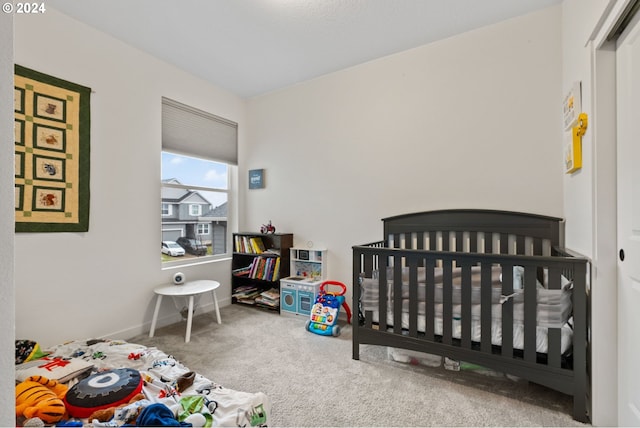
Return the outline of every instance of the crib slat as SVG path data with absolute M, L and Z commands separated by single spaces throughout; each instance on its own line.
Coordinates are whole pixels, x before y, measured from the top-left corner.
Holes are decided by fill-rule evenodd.
M 437 232 L 433 230 L 429 231 L 429 250 L 436 251 L 438 250 L 437 245 Z
M 525 265 L 524 274 L 524 357 L 527 362 L 536 362 L 536 321 L 537 299 L 536 276 L 536 266 Z
M 352 266 L 353 264 L 352 283 L 353 288 L 352 295 L 352 307 L 354 310 L 357 318 L 354 318 L 354 325 L 360 321 L 361 305 L 360 298 L 361 294 L 361 274 L 363 266 L 363 255 L 357 252 L 354 247 L 352 255 Z M 359 359 L 359 330 L 357 327 L 352 330 L 352 357 L 355 361 Z
M 533 238 L 533 254 L 536 255 L 543 255 L 543 243 L 541 238 Z
M 387 295 L 388 297 L 387 288 L 387 271 L 388 261 L 387 257 L 379 257 L 379 274 L 378 289 L 379 303 L 378 301 L 379 309 L 378 308 L 379 316 L 379 327 L 381 331 L 387 331 Z
M 509 237 L 507 233 L 501 233 L 500 236 L 500 253 L 503 254 L 508 254 L 509 252 L 509 244 L 508 246 L 509 241 Z
M 373 255 L 369 255 L 366 254 L 362 255 L 363 270 L 362 270 L 365 275 L 366 276 L 370 277 L 372 273 L 372 272 L 374 268 L 375 270 L 373 258 L 374 259 Z
M 442 231 L 442 251 L 449 251 L 450 247 L 450 232 L 448 231 Z
M 435 293 L 435 272 L 436 258 L 428 258 L 426 261 L 426 287 L 425 294 L 426 292 L 425 315 L 425 335 L 428 340 L 434 340 L 435 336 Z
M 455 250 L 457 252 L 462 252 L 464 251 L 463 232 L 461 231 L 456 231 L 455 234 L 455 243 L 456 241 Z
M 365 322 L 364 326 L 368 329 L 371 329 L 373 325 L 373 311 L 365 311 Z
M 461 344 L 463 348 L 471 349 L 472 345 L 472 318 L 471 314 L 472 304 L 472 288 L 467 286 L 461 286 L 461 321 L 460 319 L 461 326 Z M 467 263 L 462 265 L 461 278 L 461 284 L 471 284 L 471 265 Z
M 502 304 L 502 339 L 501 352 L 504 357 L 511 358 L 513 355 L 513 299 L 510 298 Z M 502 296 L 510 296 L 514 293 L 513 286 L 513 265 L 509 264 L 502 264 Z
M 484 253 L 488 254 L 493 252 L 493 238 L 492 233 L 488 232 L 484 232 Z
M 424 248 L 424 232 L 417 232 L 416 235 L 416 249 L 419 250 L 423 250 Z
M 393 315 L 393 327 L 394 333 L 398 334 L 402 333 L 402 283 L 402 257 L 394 257 L 393 282 L 393 301 L 392 305 Z
M 524 255 L 525 253 L 525 237 L 520 235 L 516 236 L 516 253 L 519 255 Z
M 482 263 L 481 266 L 481 351 L 487 353 L 491 353 L 492 325 L 492 300 L 491 269 L 492 265 L 488 263 Z
M 478 241 L 477 232 L 475 231 L 470 231 L 469 234 L 470 248 L 470 252 L 474 253 L 478 252 Z
M 548 365 L 552 367 L 561 367 L 561 328 L 548 328 Z M 552 290 L 557 290 L 561 289 L 561 270 L 556 268 L 550 268 L 548 272 L 549 283 L 548 284 L 548 288 Z
M 411 257 L 407 259 L 409 271 L 409 282 L 410 286 L 409 293 L 409 336 L 413 337 L 417 337 L 418 328 L 417 327 L 418 301 L 418 259 L 414 257 Z
M 419 250 L 424 250 L 425 248 L 425 236 L 424 232 L 416 232 L 416 249 Z M 422 267 L 424 266 L 422 257 L 421 259 L 420 257 L 418 266 Z
M 548 365 L 552 367 L 561 367 L 561 329 L 557 328 L 549 328 L 548 333 Z
M 448 345 L 452 344 L 452 263 L 451 259 L 444 259 L 443 262 L 443 304 L 442 313 L 443 311 L 442 321 L 443 325 L 442 330 L 443 331 L 442 338 L 443 343 Z

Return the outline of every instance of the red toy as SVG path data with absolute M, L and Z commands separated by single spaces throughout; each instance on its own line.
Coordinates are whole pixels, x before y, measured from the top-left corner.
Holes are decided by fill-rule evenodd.
M 272 224 L 270 219 L 269 222 L 267 224 L 263 224 L 260 229 L 260 232 L 264 234 L 273 233 L 275 233 L 276 229 Z

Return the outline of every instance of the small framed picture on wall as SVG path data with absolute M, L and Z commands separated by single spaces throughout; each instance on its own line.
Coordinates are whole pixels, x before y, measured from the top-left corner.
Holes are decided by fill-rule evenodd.
M 261 189 L 265 187 L 264 178 L 264 169 L 254 169 L 249 171 L 249 189 Z

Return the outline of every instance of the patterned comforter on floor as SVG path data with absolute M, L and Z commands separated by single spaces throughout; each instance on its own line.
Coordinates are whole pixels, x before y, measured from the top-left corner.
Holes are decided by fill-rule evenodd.
M 82 358 L 91 362 L 94 366 L 92 373 L 110 369 L 127 368 L 138 370 L 143 380 L 142 392 L 150 403 L 163 403 L 177 414 L 184 413 L 196 400 L 204 404 L 198 411 L 206 415 L 205 425 L 195 424 L 193 426 L 267 426 L 271 407 L 270 399 L 263 392 L 251 393 L 228 389 L 197 373 L 192 372 L 172 356 L 156 348 L 117 340 L 78 340 L 55 346 L 47 350 L 52 355 L 70 358 Z M 80 379 L 71 379 L 67 385 L 70 387 Z M 91 426 L 92 421 L 85 421 Z M 176 388 L 180 381 L 181 387 Z

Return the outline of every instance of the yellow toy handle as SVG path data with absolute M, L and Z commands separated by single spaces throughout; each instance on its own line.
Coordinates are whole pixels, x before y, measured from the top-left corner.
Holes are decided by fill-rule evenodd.
M 587 129 L 588 123 L 588 115 L 585 113 L 580 113 L 578 118 L 578 122 L 576 128 L 576 136 L 580 137 L 584 135 Z

